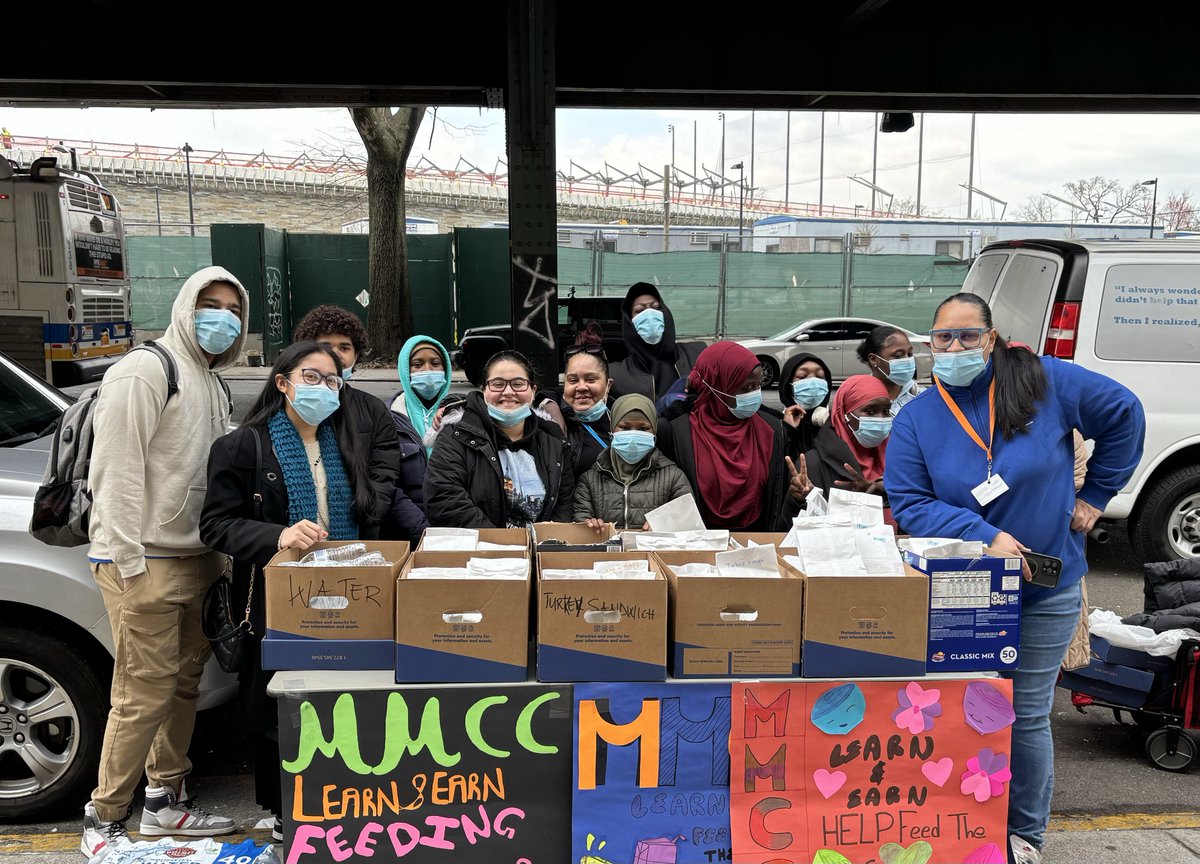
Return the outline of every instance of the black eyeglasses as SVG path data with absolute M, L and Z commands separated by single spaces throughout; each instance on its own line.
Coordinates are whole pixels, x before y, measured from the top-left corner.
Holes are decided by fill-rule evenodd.
M 530 381 L 525 378 L 503 379 L 505 378 L 493 378 L 485 382 L 487 389 L 493 392 L 503 392 L 506 387 L 510 387 L 516 393 L 526 392 L 530 386 Z

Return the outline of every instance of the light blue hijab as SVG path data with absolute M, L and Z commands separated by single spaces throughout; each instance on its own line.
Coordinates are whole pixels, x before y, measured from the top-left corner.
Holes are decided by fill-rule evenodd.
M 405 406 L 407 415 L 419 436 L 424 439 L 438 408 L 450 390 L 452 373 L 450 357 L 445 347 L 435 339 L 422 335 L 415 335 L 406 341 L 399 354 L 397 363 L 399 379 L 405 396 Z M 431 408 L 427 408 L 421 398 L 412 387 L 410 369 L 411 355 L 418 348 L 425 346 L 433 347 L 441 354 L 445 372 L 445 382 L 439 390 Z

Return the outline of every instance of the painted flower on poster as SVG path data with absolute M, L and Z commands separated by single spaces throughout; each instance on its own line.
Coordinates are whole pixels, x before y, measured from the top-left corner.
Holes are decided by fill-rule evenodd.
M 897 700 L 900 707 L 892 714 L 892 718 L 898 728 L 907 730 L 913 734 L 918 734 L 934 730 L 934 719 L 941 716 L 942 708 L 940 701 L 941 692 L 937 689 L 924 690 L 917 682 L 911 682 L 897 692 Z
M 1000 753 L 995 753 L 989 748 L 983 748 L 978 755 L 967 760 L 967 770 L 961 775 L 960 789 L 963 794 L 973 796 L 977 802 L 983 803 L 1004 793 L 1004 784 L 1012 779 L 1008 764 L 1008 755 Z

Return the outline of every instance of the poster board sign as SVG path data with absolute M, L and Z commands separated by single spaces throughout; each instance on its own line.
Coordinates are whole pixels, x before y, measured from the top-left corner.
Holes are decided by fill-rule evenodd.
M 567 858 L 570 826 L 563 809 L 570 776 L 572 702 L 569 687 L 532 686 L 412 688 L 394 691 L 320 692 L 279 699 L 281 772 L 287 864 L 354 864 L 374 860 L 402 860 L 419 864 L 559 864 Z
M 736 683 L 732 686 L 731 771 L 731 837 L 738 864 L 859 864 L 900 861 L 910 864 L 1004 864 L 1013 715 L 1011 682 L 1000 679 L 914 682 Z
M 575 751 L 572 793 L 572 840 L 569 861 L 585 864 L 705 864 L 733 859 L 729 833 L 729 774 L 730 688 L 728 684 L 666 684 L 592 683 L 575 685 Z

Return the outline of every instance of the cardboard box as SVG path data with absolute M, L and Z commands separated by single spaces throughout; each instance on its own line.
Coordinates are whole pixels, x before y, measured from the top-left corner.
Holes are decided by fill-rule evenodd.
M 1108 663 L 1171 674 L 1174 666 L 1174 660 L 1169 657 L 1151 655 L 1142 651 L 1114 646 L 1107 640 L 1093 634 L 1090 638 L 1091 654 L 1100 660 Z
M 262 660 L 264 669 L 317 669 L 362 670 L 391 668 L 392 662 L 396 578 L 410 555 L 409 542 L 361 541 L 368 551 L 379 551 L 391 564 L 385 567 L 307 567 L 285 566 L 304 557 L 309 551 L 348 545 L 347 541 L 318 543 L 309 550 L 284 549 L 276 554 L 261 574 L 266 604 L 266 631 L 262 644 Z
M 673 569 L 688 563 L 716 564 L 716 551 L 667 551 L 654 553 L 665 569 L 668 580 L 672 675 L 676 678 L 749 678 L 798 677 L 800 670 L 804 585 L 802 574 L 777 559 L 781 577 L 678 576 Z
M 660 563 L 651 553 L 551 553 L 538 554 L 537 673 L 538 681 L 557 682 L 597 681 L 662 681 L 666 678 L 667 626 L 667 582 Z M 646 561 L 655 579 L 570 579 L 543 581 L 540 574 L 550 569 L 591 569 L 598 561 Z
M 1088 666 L 1072 670 L 1073 674 L 1083 677 L 1104 682 L 1112 686 L 1148 693 L 1154 689 L 1157 678 L 1155 672 L 1105 662 L 1097 659 L 1092 659 Z
M 1058 683 L 1059 687 L 1072 691 L 1082 693 L 1112 704 L 1130 708 L 1139 708 L 1144 706 L 1148 697 L 1147 693 L 1114 685 L 1108 682 L 1079 675 L 1074 672 L 1064 671 Z
M 919 677 L 926 673 L 929 600 L 928 576 L 906 565 L 905 576 L 805 576 L 802 661 L 803 677 L 819 678 Z
M 409 572 L 418 567 L 465 567 L 471 558 L 529 558 L 527 554 L 510 551 L 454 552 L 417 552 L 410 557 L 395 583 L 396 614 L 394 660 L 397 682 L 481 682 L 524 681 L 528 679 L 530 580 L 477 579 L 407 579 Z
M 567 552 L 596 553 L 605 551 L 597 547 L 603 542 L 607 547 L 607 551 L 616 552 L 622 551 L 622 542 L 614 523 L 606 523 L 602 533 L 598 534 L 584 524 L 576 523 L 536 523 L 533 527 L 533 544 L 536 552 L 569 553 Z
M 935 672 L 1009 671 L 1017 668 L 1021 616 L 1022 580 L 1020 559 L 986 554 L 980 558 L 925 558 L 902 549 L 902 556 L 906 562 L 929 577 L 929 614 L 928 671 Z
M 505 529 L 478 529 L 478 541 L 504 545 L 523 546 L 527 553 L 530 546 L 530 533 L 528 529 L 521 528 Z M 424 535 L 415 552 L 431 551 L 424 548 L 425 541 Z M 510 554 L 514 555 L 518 554 L 514 549 Z M 502 550 L 486 550 L 490 551 L 504 551 Z

